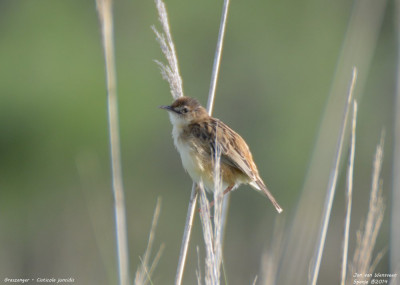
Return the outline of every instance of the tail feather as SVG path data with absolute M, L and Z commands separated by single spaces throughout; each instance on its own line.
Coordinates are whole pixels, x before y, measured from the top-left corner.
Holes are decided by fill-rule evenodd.
M 264 183 L 261 179 L 258 179 L 258 180 L 251 182 L 250 185 L 257 190 L 261 191 L 262 193 L 263 194 L 268 197 L 276 209 L 278 213 L 281 213 L 283 210 L 275 199 L 273 195 L 271 193 L 267 188 Z

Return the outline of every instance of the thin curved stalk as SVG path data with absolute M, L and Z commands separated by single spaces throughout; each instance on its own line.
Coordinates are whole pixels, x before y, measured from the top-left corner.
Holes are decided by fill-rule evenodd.
M 218 76 L 221 58 L 227 18 L 229 5 L 229 0 L 224 0 L 224 2 L 219 33 L 214 61 L 209 94 L 207 106 L 207 110 L 210 116 L 212 114 L 214 102 Z M 195 210 L 198 194 L 196 190 L 195 184 L 193 184 L 192 191 L 189 203 L 187 216 L 182 245 L 181 246 L 181 252 L 179 260 L 175 282 L 176 285 L 180 285 L 182 281 L 186 259 L 188 246 L 189 244 L 192 225 L 194 217 Z M 224 211 L 222 223 L 222 229 L 224 229 L 226 218 L 227 205 L 223 207 Z M 223 233 L 221 236 L 221 242 L 222 240 Z
M 192 229 L 198 195 L 196 188 L 196 184 L 193 182 L 191 194 L 189 202 L 187 216 L 182 241 L 180 254 L 178 264 L 175 282 L 176 285 L 181 285 L 186 261 L 188 248 L 190 240 L 191 232 Z
M 213 110 L 215 95 L 217 83 L 219 73 L 219 69 L 221 60 L 225 30 L 227 19 L 229 5 L 230 1 L 228 0 L 224 0 L 224 3 L 222 13 L 220 26 L 219 33 L 216 50 L 215 54 L 212 74 L 211 79 L 209 94 L 207 106 L 207 110 L 210 116 L 212 114 Z
M 112 187 L 114 198 L 114 205 L 116 228 L 117 249 L 119 277 L 119 284 L 124 285 L 130 284 L 129 269 L 128 244 L 127 239 L 126 216 L 121 163 L 120 148 L 120 141 L 118 117 L 117 91 L 116 84 L 116 71 L 115 62 L 112 9 L 112 0 L 96 0 L 97 7 L 101 25 L 102 36 L 106 69 L 107 95 L 108 118 L 111 162 L 112 174 Z
M 342 262 L 341 273 L 341 285 L 345 285 L 346 279 L 347 268 L 348 258 L 348 249 L 349 235 L 351 216 L 352 203 L 353 183 L 354 164 L 355 148 L 356 136 L 357 102 L 354 100 L 353 111 L 352 129 L 351 138 L 350 151 L 349 164 L 347 178 L 346 204 L 345 226 L 343 244 Z
M 349 110 L 349 106 L 351 103 L 356 80 L 357 76 L 357 70 L 354 66 L 352 78 L 344 111 L 342 123 L 337 143 L 337 146 L 334 164 L 328 185 L 327 194 L 325 202 L 322 221 L 316 250 L 314 260 L 315 261 L 313 265 L 310 284 L 316 285 L 317 281 L 325 243 L 327 230 L 328 228 L 330 217 L 333 201 L 337 183 L 338 174 L 342 153 L 344 138 Z
M 163 33 L 159 32 L 153 27 L 156 37 L 160 44 L 160 46 L 168 62 L 168 66 L 158 61 L 156 61 L 160 67 L 163 78 L 169 82 L 171 93 L 174 99 L 183 96 L 183 92 L 182 81 L 179 73 L 178 62 L 172 38 L 168 21 L 168 17 L 164 3 L 160 0 L 155 0 L 159 15 L 159 19 L 163 29 Z M 190 238 L 198 195 L 195 184 L 193 184 L 189 202 L 185 227 L 182 242 L 175 281 L 175 284 L 180 285 L 182 281 Z M 224 0 L 224 4 L 222 13 L 221 22 L 217 44 L 212 75 L 209 95 L 207 107 L 208 112 L 211 116 L 213 107 L 220 63 L 221 59 L 222 49 L 229 4 L 229 0 Z

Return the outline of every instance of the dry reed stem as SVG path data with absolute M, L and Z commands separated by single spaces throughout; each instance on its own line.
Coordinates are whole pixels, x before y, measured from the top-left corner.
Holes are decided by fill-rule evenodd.
M 211 215 L 210 208 L 202 182 L 198 184 L 199 188 L 200 200 L 199 199 L 201 209 L 200 216 L 203 231 L 203 235 L 205 244 L 206 255 L 205 262 L 205 274 L 204 278 L 205 284 L 218 284 L 219 281 L 216 277 L 213 270 L 213 265 L 215 258 L 214 247 L 213 242 L 214 238 L 210 216 Z
M 212 73 L 210 85 L 209 94 L 207 105 L 207 109 L 210 116 L 213 111 L 214 102 L 216 89 L 217 84 L 222 53 L 223 45 L 224 38 L 229 6 L 230 0 L 224 0 L 222 12 L 219 32 L 216 50 L 215 53 Z
M 220 272 L 223 254 L 222 249 L 222 241 L 223 231 L 224 225 L 222 224 L 223 196 L 222 182 L 220 165 L 221 157 L 221 149 L 218 141 L 216 139 L 214 149 L 215 149 L 214 160 L 214 190 L 213 194 L 214 198 L 214 215 L 213 219 L 214 225 L 214 241 L 213 239 L 214 247 L 214 255 L 215 259 L 213 262 L 213 268 L 215 277 L 219 284 L 220 276 Z M 217 124 L 216 129 L 216 137 L 218 137 L 219 128 Z
M 349 232 L 350 226 L 352 203 L 353 184 L 354 162 L 355 151 L 356 135 L 357 109 L 357 103 L 358 102 L 354 101 L 353 106 L 353 115 L 351 137 L 349 163 L 347 178 L 346 204 L 345 224 L 343 244 L 342 262 L 341 273 L 341 285 L 345 285 L 347 269 L 348 253 Z
M 360 280 L 362 277 L 364 281 L 369 281 L 367 273 L 372 273 L 382 254 L 378 254 L 374 261 L 372 261 L 372 255 L 378 233 L 383 220 L 385 206 L 384 205 L 382 194 L 382 184 L 380 179 L 381 167 L 382 169 L 383 155 L 384 132 L 382 132 L 380 143 L 377 147 L 374 162 L 372 177 L 371 194 L 370 192 L 369 208 L 364 226 L 357 233 L 357 244 L 351 266 L 351 274 L 348 280 L 348 284 L 352 284 L 352 277 L 355 273 L 360 274 Z
M 107 94 L 108 117 L 110 146 L 112 175 L 112 183 L 113 187 L 116 230 L 118 263 L 119 275 L 119 281 L 121 285 L 130 285 L 128 248 L 126 222 L 125 200 L 124 195 L 121 164 L 120 151 L 120 141 L 118 117 L 118 110 L 116 80 L 115 55 L 114 50 L 113 22 L 112 11 L 112 0 L 96 0 L 97 8 L 101 26 L 106 70 Z
M 158 198 L 156 206 L 154 212 L 153 217 L 148 243 L 144 256 L 141 260 L 141 264 L 136 272 L 135 279 L 135 285 L 146 285 L 151 279 L 151 277 L 164 249 L 164 245 L 162 244 L 159 249 L 150 266 L 149 267 L 149 262 L 153 245 L 155 234 L 156 229 L 161 209 L 161 198 Z
M 220 175 L 220 149 L 216 140 L 215 144 L 214 171 L 214 231 L 212 236 L 209 232 L 212 227 L 208 202 L 204 190 L 200 186 L 200 205 L 201 209 L 205 208 L 207 213 L 205 215 L 202 209 L 201 217 L 202 224 L 207 256 L 206 261 L 205 284 L 219 284 L 220 280 L 220 270 L 222 262 L 222 247 L 223 237 L 226 221 L 228 206 L 227 198 L 223 199 L 222 183 Z M 216 89 L 222 52 L 226 24 L 230 0 L 224 0 L 222 12 L 219 32 L 214 60 L 207 106 L 208 113 L 211 117 L 213 109 Z
M 183 275 L 186 262 L 187 255 L 192 227 L 195 214 L 196 205 L 198 197 L 198 191 L 196 191 L 196 185 L 194 182 L 192 185 L 191 195 L 189 201 L 188 209 L 186 219 L 184 231 L 182 241 L 178 264 L 175 282 L 176 285 L 180 285 L 182 282 Z
M 184 96 L 181 77 L 179 72 L 178 61 L 169 25 L 168 16 L 164 2 L 160 0 L 155 0 L 156 6 L 159 16 L 159 20 L 163 29 L 163 32 L 159 32 L 154 26 L 152 28 L 156 35 L 156 38 L 160 45 L 162 51 L 169 64 L 166 65 L 158 61 L 156 61 L 160 68 L 161 73 L 164 79 L 168 81 L 172 97 L 176 99 L 179 97 Z M 188 208 L 183 236 L 175 280 L 175 284 L 180 285 L 182 282 L 183 274 L 186 262 L 187 255 L 191 232 L 193 224 L 195 210 L 197 199 L 196 185 L 193 182 Z
M 163 33 L 158 32 L 154 27 L 152 27 L 164 55 L 168 61 L 168 65 L 165 65 L 158 61 L 156 61 L 160 67 L 163 78 L 167 80 L 170 86 L 172 96 L 175 99 L 183 95 L 182 81 L 179 73 L 178 62 L 168 22 L 168 17 L 164 3 L 160 0 L 155 0 L 159 15 L 159 19 L 163 29 Z M 198 195 L 196 191 L 196 185 L 193 183 L 191 195 L 189 202 L 187 215 L 181 248 L 175 282 L 178 285 L 182 283 L 183 274 L 186 261 L 187 253 L 194 216 L 197 199 Z M 208 112 L 211 116 L 214 100 L 217 80 L 222 50 L 227 14 L 228 12 L 229 0 L 225 0 L 222 15 L 221 25 L 217 45 L 217 49 L 214 62 L 213 73 L 211 81 L 210 92 L 207 107 Z
M 213 218 L 214 226 L 213 228 L 211 217 L 210 205 L 205 193 L 202 181 L 199 185 L 200 199 L 200 205 L 201 209 L 200 216 L 202 225 L 206 251 L 205 268 L 205 284 L 214 285 L 220 284 L 220 272 L 222 260 L 222 243 L 221 245 L 222 226 L 221 222 L 222 216 L 222 209 L 223 193 L 220 167 L 221 149 L 217 140 L 214 147 L 215 151 L 214 160 L 214 205 Z M 216 130 L 218 133 L 218 125 Z
M 217 84 L 222 53 L 227 19 L 229 8 L 230 0 L 224 0 L 219 31 L 216 50 L 215 53 L 212 73 L 210 86 L 207 105 L 207 110 L 209 115 L 212 115 L 214 103 L 215 95 Z M 221 229 L 220 242 L 222 247 L 227 217 L 229 206 L 230 193 L 228 193 L 223 201 L 222 207 L 221 222 Z
M 344 111 L 342 123 L 337 143 L 337 147 L 334 164 L 331 172 L 330 179 L 328 185 L 327 194 L 325 202 L 323 214 L 323 218 L 321 222 L 321 228 L 314 257 L 314 263 L 312 268 L 312 272 L 310 277 L 310 284 L 316 285 L 317 281 L 325 243 L 328 226 L 336 187 L 339 167 L 341 159 L 344 138 L 349 110 L 349 106 L 352 100 L 353 93 L 357 76 L 357 70 L 355 66 L 353 69 L 353 74 Z

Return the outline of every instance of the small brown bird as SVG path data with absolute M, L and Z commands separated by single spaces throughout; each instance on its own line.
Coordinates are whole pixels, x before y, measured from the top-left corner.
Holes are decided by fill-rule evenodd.
M 183 166 L 195 183 L 203 182 L 206 189 L 212 192 L 214 188 L 214 163 L 215 151 L 218 147 L 221 153 L 220 162 L 220 167 L 222 184 L 225 194 L 242 184 L 248 184 L 261 193 L 268 197 L 275 207 L 278 212 L 282 212 L 282 209 L 265 185 L 259 174 L 248 146 L 242 137 L 221 121 L 209 115 L 204 107 L 195 99 L 188 97 L 180 97 L 173 102 L 172 105 L 159 107 L 168 111 L 173 128 L 172 134 L 176 148 L 180 154 Z

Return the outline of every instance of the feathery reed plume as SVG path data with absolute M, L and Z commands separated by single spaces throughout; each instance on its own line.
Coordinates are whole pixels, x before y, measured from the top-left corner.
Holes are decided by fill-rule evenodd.
M 162 51 L 167 60 L 168 64 L 167 66 L 159 61 L 156 61 L 160 68 L 161 73 L 164 79 L 168 81 L 172 97 L 176 99 L 179 97 L 184 96 L 182 84 L 183 85 L 178 66 L 178 60 L 176 55 L 175 48 L 172 38 L 169 25 L 168 16 L 164 2 L 161 0 L 155 0 L 156 7 L 159 15 L 159 20 L 163 29 L 163 33 L 161 33 L 153 26 L 152 28 L 156 35 L 156 38 L 160 45 Z M 175 284 L 179 285 L 182 281 L 190 238 L 193 222 L 196 204 L 198 196 L 195 183 L 193 183 L 190 197 L 185 225 L 177 269 Z
M 357 110 L 357 103 L 354 99 L 353 108 L 353 115 L 351 137 L 349 163 L 347 177 L 346 205 L 345 225 L 343 243 L 342 265 L 341 270 L 341 285 L 345 285 L 347 268 L 347 263 L 349 234 L 352 203 L 353 184 L 354 162 L 355 151 L 356 135 Z
M 334 164 L 331 173 L 328 185 L 327 194 L 325 202 L 323 214 L 323 218 L 321 224 L 321 228 L 318 241 L 317 246 L 314 257 L 314 263 L 312 268 L 312 272 L 310 278 L 310 284 L 316 285 L 317 281 L 324 248 L 329 221 L 330 216 L 337 182 L 338 173 L 342 152 L 344 138 L 349 110 L 349 106 L 352 100 L 353 93 L 357 76 L 357 70 L 355 66 L 353 69 L 353 74 L 344 111 L 342 123 L 340 132 L 337 143 L 337 146 Z
M 166 65 L 156 60 L 156 62 L 159 66 L 163 77 L 169 83 L 172 96 L 175 99 L 183 95 L 182 79 L 179 72 L 178 61 L 175 50 L 175 48 L 170 31 L 168 17 L 164 2 L 160 0 L 155 1 L 159 16 L 159 20 L 163 28 L 163 32 L 161 34 L 153 25 L 152 28 L 160 45 L 162 51 L 166 59 L 167 59 L 168 65 Z
M 359 274 L 359 279 L 365 281 L 369 281 L 368 273 L 372 273 L 380 259 L 382 258 L 383 252 L 379 253 L 372 262 L 372 255 L 378 233 L 383 220 L 385 206 L 383 201 L 382 192 L 382 183 L 380 176 L 382 166 L 383 158 L 384 132 L 382 132 L 380 142 L 377 147 L 373 166 L 371 190 L 369 204 L 369 208 L 364 226 L 357 233 L 357 244 L 351 266 L 351 274 L 349 277 L 348 284 L 353 284 L 352 279 L 355 273 Z
M 125 200 L 124 196 L 120 150 L 120 140 L 118 118 L 117 89 L 116 86 L 116 73 L 114 51 L 113 20 L 112 13 L 112 0 L 96 0 L 98 14 L 100 20 L 106 69 L 107 95 L 108 119 L 110 147 L 111 158 L 112 178 L 116 227 L 117 248 L 119 277 L 119 281 L 121 285 L 130 285 L 128 248 L 126 222 Z
M 151 264 L 149 262 L 153 245 L 155 234 L 156 229 L 160 213 L 161 207 L 161 200 L 160 196 L 157 200 L 157 203 L 154 212 L 151 228 L 149 236 L 148 244 L 144 255 L 141 259 L 141 264 L 136 272 L 135 279 L 135 285 L 146 285 L 151 281 L 151 277 L 164 249 L 164 245 L 162 244 L 159 249 Z

